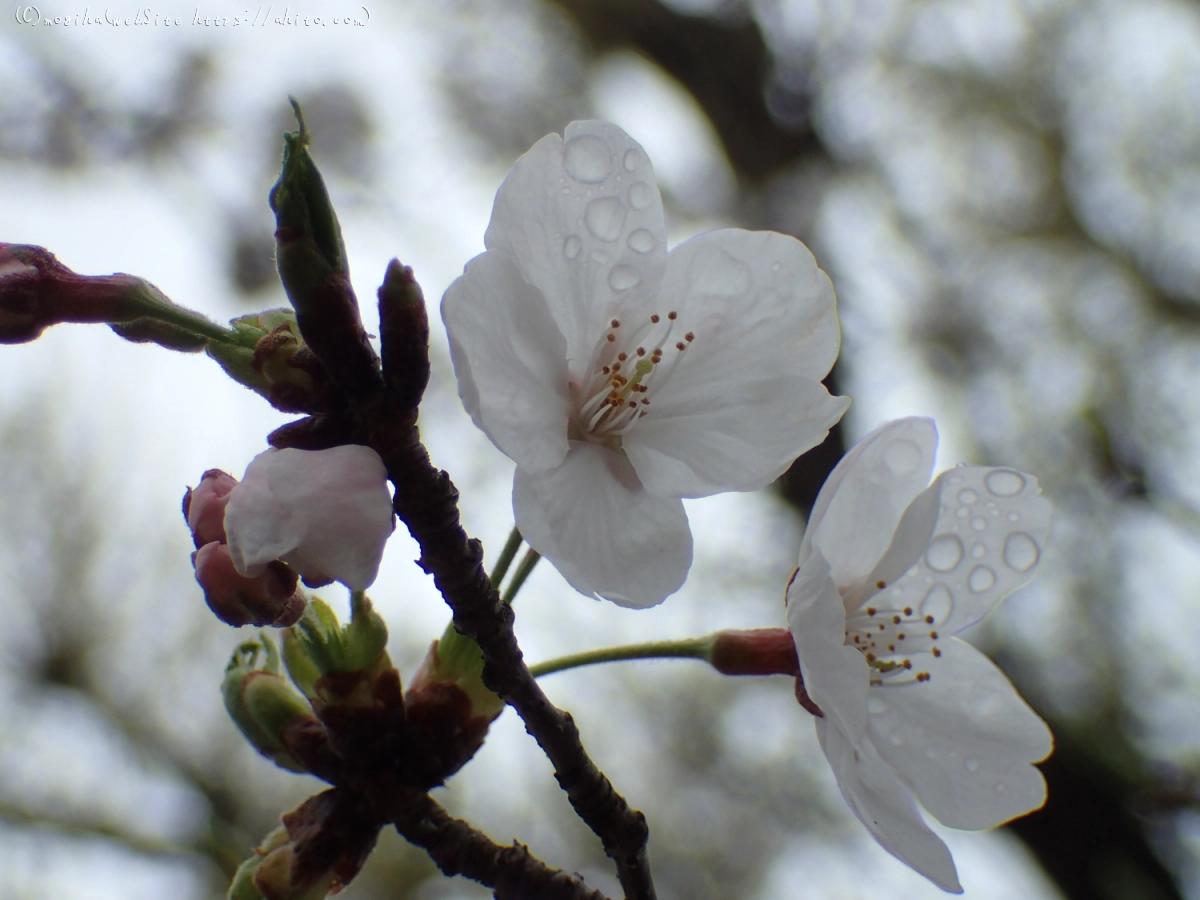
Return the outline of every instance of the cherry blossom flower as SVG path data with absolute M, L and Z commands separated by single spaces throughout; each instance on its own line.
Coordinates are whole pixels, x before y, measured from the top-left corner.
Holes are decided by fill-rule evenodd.
M 241 482 L 229 492 L 224 520 L 230 555 L 238 573 L 252 577 L 264 571 L 270 561 L 280 558 L 299 572 L 310 585 L 336 580 L 355 590 L 363 590 L 375 580 L 386 542 L 395 526 L 383 460 L 372 449 L 357 445 L 345 445 L 318 451 L 292 449 L 268 450 L 252 459 Z
M 562 136 L 549 134 L 518 160 L 498 191 L 485 240 L 486 249 L 447 290 L 442 305 L 461 399 L 475 423 L 517 465 L 513 495 L 516 524 L 530 545 L 551 561 L 576 590 L 630 607 L 654 606 L 682 585 L 692 561 L 692 539 L 681 499 L 762 488 L 826 435 L 850 401 L 830 396 L 820 382 L 837 358 L 839 335 L 833 287 L 802 243 L 780 234 L 727 229 L 699 235 L 667 252 L 664 215 L 650 162 L 642 148 L 614 124 L 573 122 Z
M 962 892 L 949 850 L 920 818 L 913 796 L 945 826 L 970 830 L 990 828 L 1042 806 L 1046 794 L 1044 778 L 1031 763 L 1044 759 L 1052 749 L 1052 734 L 995 665 L 971 645 L 951 637 L 981 619 L 998 601 L 1031 578 L 1049 531 L 1050 507 L 1033 477 L 1007 468 L 961 466 L 940 474 L 928 487 L 938 437 L 931 419 L 906 418 L 883 425 L 858 443 L 832 472 L 817 499 L 801 549 L 799 567 L 787 594 L 788 621 L 797 649 L 805 692 L 823 715 L 815 720 L 820 742 L 849 807 L 885 849 L 947 891 Z

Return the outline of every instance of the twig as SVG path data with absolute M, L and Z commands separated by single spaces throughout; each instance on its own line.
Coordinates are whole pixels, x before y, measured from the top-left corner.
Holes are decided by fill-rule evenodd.
M 610 900 L 604 894 L 585 885 L 581 877 L 547 866 L 531 854 L 526 846 L 516 842 L 509 846 L 497 845 L 486 834 L 451 816 L 428 795 L 419 795 L 414 793 L 393 823 L 399 833 L 412 843 L 424 849 L 446 876 L 462 875 L 493 888 L 496 900 Z

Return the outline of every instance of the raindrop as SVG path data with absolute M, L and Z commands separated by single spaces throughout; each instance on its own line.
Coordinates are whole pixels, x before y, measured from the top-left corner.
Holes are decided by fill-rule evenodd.
M 981 762 L 977 757 L 971 756 L 967 756 L 964 760 L 964 766 L 968 772 L 975 773 L 979 771 L 981 767 Z
M 1003 793 L 1006 789 L 1006 785 L 1003 783 L 997 783 L 994 790 L 998 793 Z
M 960 491 L 957 498 L 960 503 L 966 505 L 970 505 L 978 502 L 979 498 L 978 494 L 973 490 L 969 489 L 965 489 Z
M 980 543 L 976 543 L 971 550 L 971 557 L 977 559 L 982 558 L 986 553 L 986 547 Z
M 948 482 L 953 485 L 959 485 L 963 483 L 963 477 L 956 475 L 949 477 Z
M 980 593 L 990 589 L 996 584 L 996 577 L 994 572 L 986 566 L 981 565 L 973 569 L 968 578 L 968 586 L 973 592 Z
M 568 187 L 561 188 L 561 194 L 569 196 L 572 192 L 572 188 Z
M 987 523 L 985 519 L 978 517 L 971 519 L 971 527 L 977 531 L 982 531 L 986 529 Z
M 653 189 L 649 185 L 644 182 L 638 182 L 630 186 L 628 196 L 630 204 L 636 210 L 644 210 L 648 208 L 653 201 L 654 193 Z
M 781 264 L 777 261 L 771 265 L 771 272 L 777 272 L 781 269 Z
M 623 161 L 624 167 L 628 172 L 634 172 L 638 165 L 639 159 L 637 150 L 629 149 L 624 155 Z
M 898 733 L 894 732 L 889 735 L 889 739 L 892 744 L 896 746 L 902 746 L 904 743 L 904 738 Z
M 568 174 L 577 181 L 592 184 L 604 181 L 611 171 L 611 159 L 608 145 L 599 137 L 592 135 L 584 135 L 573 138 L 566 143 L 564 154 L 564 165 Z
M 1038 561 L 1040 553 L 1037 543 L 1031 536 L 1023 532 L 1014 532 L 1008 536 L 1005 542 L 1003 553 L 1003 557 L 1006 564 L 1015 571 L 1022 573 L 1029 571 Z
M 1006 517 L 1009 522 L 1015 523 L 1019 521 L 1020 517 L 1018 513 L 1014 512 L 1009 512 Z
M 931 542 L 925 556 L 926 561 L 931 568 L 939 572 L 949 572 L 957 566 L 963 555 L 963 548 L 961 542 L 956 536 L 949 534 L 943 534 Z
M 616 291 L 625 291 L 637 285 L 642 279 L 637 269 L 627 265 L 620 264 L 613 267 L 608 276 L 608 282 L 611 288 Z
M 985 478 L 985 484 L 989 491 L 998 496 L 1012 496 L 1021 491 L 1025 486 L 1025 478 L 1019 473 L 1009 469 L 994 469 Z
M 651 252 L 657 244 L 657 240 L 649 230 L 644 228 L 639 228 L 632 232 L 627 239 L 627 244 L 630 248 L 639 253 L 644 254 Z
M 582 241 L 577 235 L 572 235 L 566 238 L 563 247 L 564 256 L 569 260 L 573 260 L 577 258 L 582 248 Z
M 889 703 L 879 697 L 872 694 L 868 696 L 867 707 L 868 713 L 874 715 L 881 715 L 887 712 L 890 708 Z
M 920 612 L 922 617 L 932 617 L 936 623 L 940 623 L 948 617 L 953 608 L 953 598 L 948 588 L 939 584 L 932 588 L 925 596 L 920 605 Z
M 883 460 L 888 469 L 895 475 L 905 475 L 914 471 L 921 462 L 921 450 L 912 440 L 900 439 L 889 444 L 883 451 Z
M 968 507 L 963 506 L 958 508 L 955 512 L 955 516 L 958 518 L 965 518 L 970 515 L 970 511 Z
M 588 230 L 598 239 L 609 242 L 614 241 L 619 237 L 625 222 L 626 212 L 624 205 L 616 197 L 603 197 L 591 201 L 585 210 L 584 217 Z

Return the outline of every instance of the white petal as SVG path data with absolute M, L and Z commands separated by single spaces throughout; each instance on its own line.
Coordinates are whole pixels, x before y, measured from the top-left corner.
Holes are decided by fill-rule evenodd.
M 856 748 L 827 720 L 817 719 L 817 730 L 822 748 L 832 768 L 839 787 L 851 810 L 884 849 L 944 890 L 954 893 L 962 892 L 951 854 L 942 841 L 924 823 L 909 792 L 879 755 L 869 739 L 861 741 Z
M 843 734 L 855 742 L 864 732 L 867 720 L 867 692 L 869 668 L 861 652 L 845 644 L 845 611 L 838 591 L 830 576 L 828 564 L 819 551 L 813 551 L 802 562 L 787 591 L 787 619 L 796 647 L 806 693 Z
M 950 639 L 940 645 L 941 657 L 923 653 L 912 658 L 914 669 L 928 669 L 930 680 L 900 686 L 872 688 L 870 706 L 870 736 L 883 758 L 913 790 L 923 806 L 941 822 L 955 828 L 976 830 L 993 827 L 1042 806 L 1047 791 L 1041 774 L 1031 763 L 1047 758 L 1052 748 L 1052 735 L 1046 725 L 1021 698 L 1006 677 L 988 658 L 960 640 Z
M 832 398 L 820 383 L 836 357 L 840 340 L 833 287 L 802 243 L 781 234 L 728 229 L 700 235 L 671 250 L 658 302 L 662 312 L 678 311 L 677 326 L 665 348 L 670 368 L 653 383 L 649 411 L 625 439 L 625 447 L 647 490 L 663 496 L 700 497 L 723 491 L 759 489 L 777 477 L 802 453 L 821 442 L 849 405 L 848 398 Z M 679 357 L 674 345 L 687 334 L 694 338 Z
M 354 590 L 364 590 L 376 577 L 385 544 L 395 525 L 384 465 L 375 451 L 359 445 L 346 445 L 320 451 L 290 449 L 265 451 L 250 462 L 242 481 L 232 490 L 224 519 L 230 553 L 238 572 L 254 577 L 273 559 L 287 557 L 304 576 L 333 578 Z
M 821 442 L 849 405 L 849 398 L 831 397 L 820 382 L 788 374 L 774 374 L 752 381 L 733 382 L 711 395 L 707 409 L 675 417 L 659 417 L 657 408 L 638 422 L 625 437 L 622 445 L 648 491 L 660 496 L 701 497 L 732 490 L 745 491 L 762 488 L 783 473 L 799 454 Z
M 823 485 L 810 517 L 803 544 L 817 546 L 829 562 L 835 583 L 842 589 L 863 584 L 890 544 L 897 526 L 906 508 L 928 483 L 938 442 L 934 422 L 928 418 L 911 417 L 884 424 L 859 441 L 842 459 Z
M 587 362 L 596 341 L 602 338 L 608 322 L 620 307 L 631 304 L 641 306 L 656 293 L 666 259 L 665 221 L 652 167 L 644 150 L 618 127 L 608 123 L 589 121 L 570 123 L 563 137 L 548 134 L 516 162 L 497 194 L 485 241 L 488 250 L 503 250 L 516 260 L 526 280 L 540 288 L 566 340 L 573 373 Z
M 932 539 L 914 567 L 888 587 L 890 597 L 904 596 L 903 603 L 894 598 L 888 605 L 899 608 L 905 605 L 919 606 L 921 616 L 933 616 L 935 628 L 946 634 L 956 633 L 982 618 L 996 603 L 1032 578 L 1049 532 L 1051 509 L 1033 476 L 1004 468 L 961 466 L 941 474 L 928 490 L 938 495 L 940 505 Z
M 524 280 L 515 263 L 501 252 L 489 251 L 469 261 L 463 275 L 448 287 L 442 302 L 442 316 L 447 328 L 460 396 L 473 421 L 503 453 L 527 470 L 540 471 L 558 466 L 567 453 L 568 383 L 565 342 L 539 289 Z
M 516 525 L 529 544 L 551 562 L 574 588 L 589 596 L 598 595 L 625 607 L 642 608 L 656 605 L 684 584 L 692 559 L 692 538 L 681 500 L 652 497 L 643 490 L 632 467 L 624 457 L 591 443 L 573 442 L 561 467 L 541 474 L 516 470 L 513 497 Z

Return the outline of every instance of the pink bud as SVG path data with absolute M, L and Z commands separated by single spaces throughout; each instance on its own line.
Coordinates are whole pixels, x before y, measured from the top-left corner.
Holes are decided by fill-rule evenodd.
M 248 624 L 282 627 L 294 624 L 303 613 L 306 600 L 297 589 L 298 575 L 281 562 L 270 562 L 259 575 L 248 577 L 237 573 L 226 544 L 214 541 L 206 544 L 192 555 L 196 580 L 204 590 L 206 602 L 219 619 L 236 627 Z
M 204 473 L 198 486 L 194 489 L 189 487 L 183 499 L 183 514 L 192 533 L 195 545 L 198 549 L 211 542 L 226 542 L 224 519 L 229 494 L 238 483 L 237 479 L 219 469 L 210 469 Z

